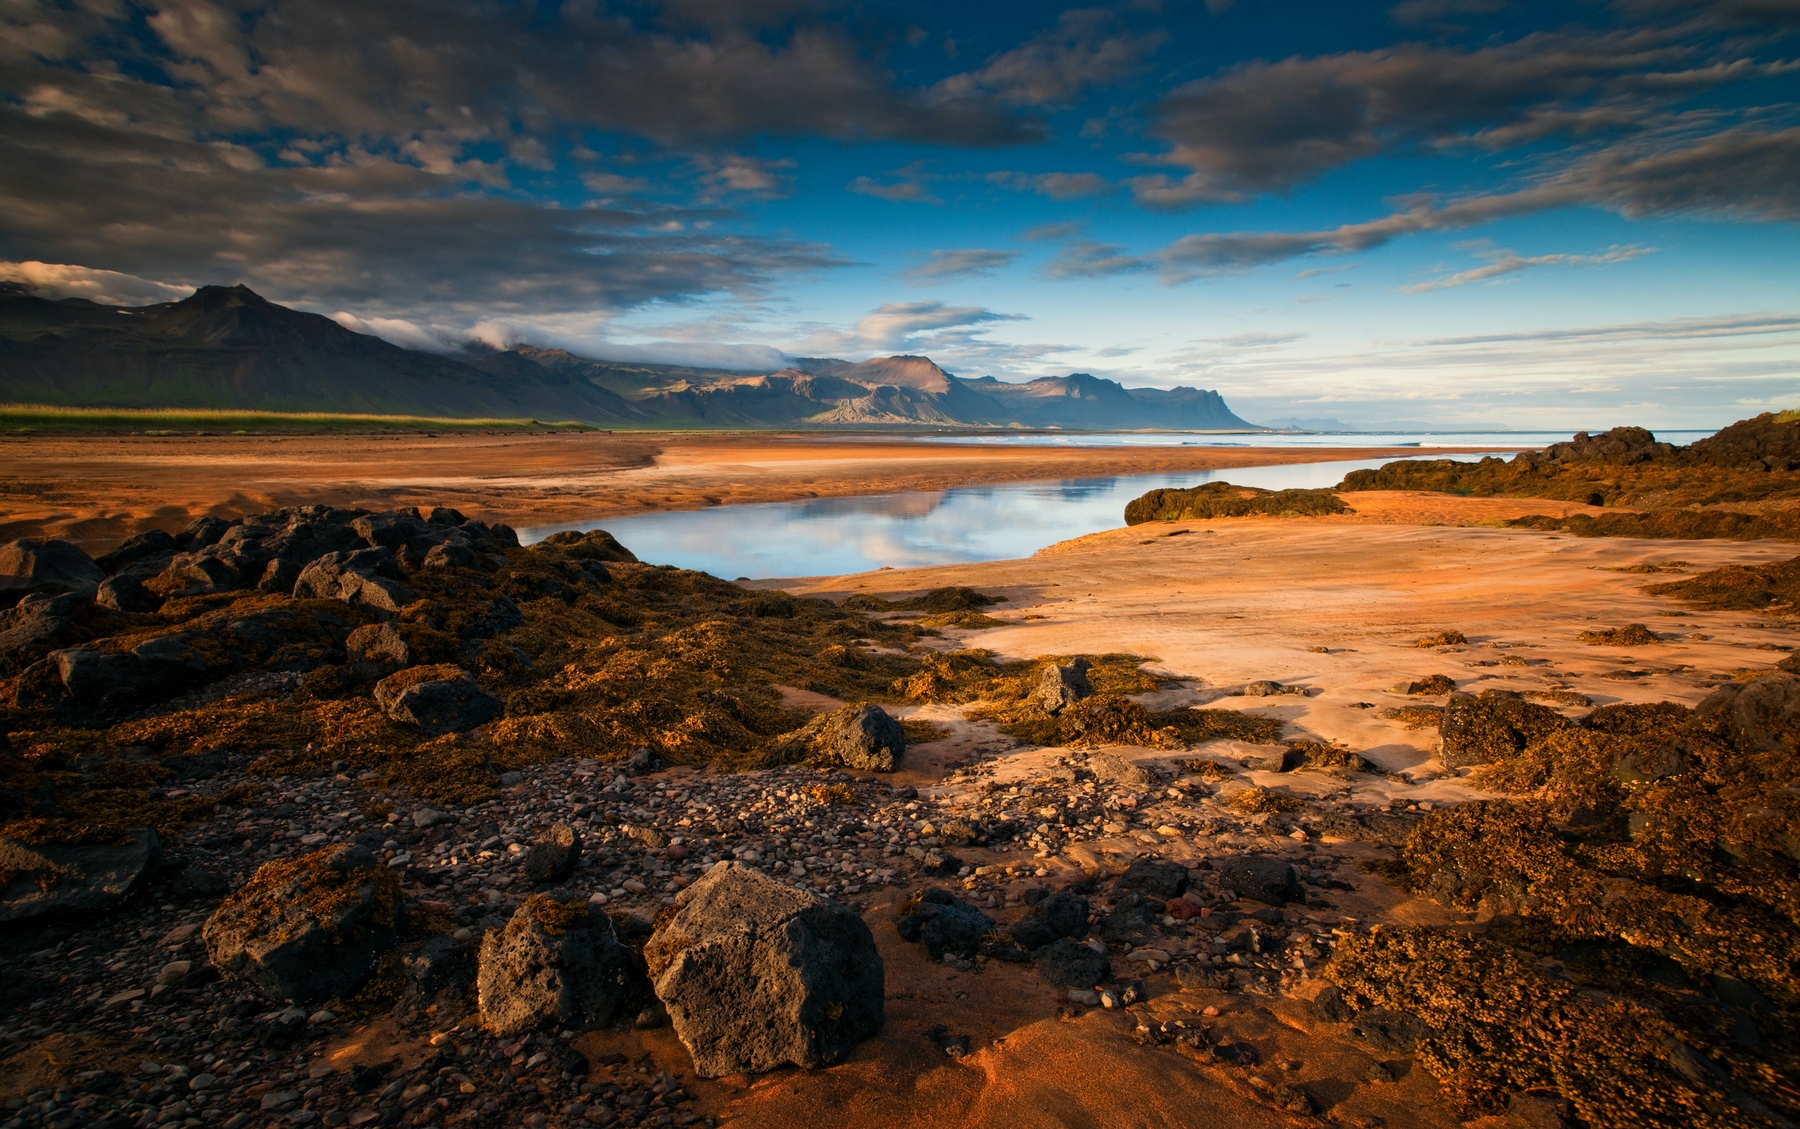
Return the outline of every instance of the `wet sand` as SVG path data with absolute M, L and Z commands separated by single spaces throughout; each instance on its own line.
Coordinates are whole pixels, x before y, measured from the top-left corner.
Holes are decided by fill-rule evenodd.
M 289 505 L 314 503 L 373 508 L 451 506 L 474 518 L 533 527 L 663 509 L 698 509 L 713 505 L 944 489 L 964 485 L 1188 471 L 1416 455 L 1418 448 L 1097 447 L 1085 448 L 1001 447 L 810 435 L 730 434 L 555 433 L 528 435 L 394 435 L 115 437 L 0 436 L 0 540 L 33 536 L 65 537 L 97 553 L 148 527 L 174 532 L 204 513 L 229 518 Z

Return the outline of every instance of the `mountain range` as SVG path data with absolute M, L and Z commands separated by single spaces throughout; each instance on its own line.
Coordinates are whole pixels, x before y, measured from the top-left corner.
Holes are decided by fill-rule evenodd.
M 0 289 L 0 401 L 78 407 L 221 409 L 576 421 L 599 426 L 661 428 L 834 428 L 899 427 L 1220 430 L 1259 430 L 1232 413 L 1216 391 L 1134 388 L 1083 373 L 1014 383 L 954 376 L 925 357 L 903 355 L 856 362 L 827 358 L 796 358 L 788 369 L 762 374 L 681 366 L 589 360 L 563 350 L 522 345 L 452 357 L 402 347 L 347 328 L 329 318 L 272 303 L 245 287 L 206 286 L 179 302 L 136 307 L 107 306 L 80 299 L 46 300 L 13 287 Z

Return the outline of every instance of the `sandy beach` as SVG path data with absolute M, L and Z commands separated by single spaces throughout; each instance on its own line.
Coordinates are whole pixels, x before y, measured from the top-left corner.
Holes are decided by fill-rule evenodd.
M 375 509 L 447 505 L 478 519 L 534 527 L 657 510 L 950 488 L 956 486 L 1417 455 L 1418 448 L 1108 447 L 1000 447 L 809 435 L 727 434 L 553 433 L 525 435 L 396 435 L 117 437 L 8 436 L 0 439 L 0 538 L 56 535 L 98 552 L 147 527 L 176 531 L 201 514 L 232 518 L 288 505 L 316 503 Z

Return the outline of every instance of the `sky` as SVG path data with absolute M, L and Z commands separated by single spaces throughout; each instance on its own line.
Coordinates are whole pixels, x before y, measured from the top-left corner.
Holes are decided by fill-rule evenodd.
M 1800 402 L 1800 0 L 1406 0 L 1394 5 L 1261 0 L 1145 1 L 1065 9 L 1041 3 L 834 3 L 830 0 L 442 1 L 0 0 L 0 277 L 44 294 L 132 304 L 169 301 L 204 283 L 236 284 L 406 345 L 452 352 L 472 341 L 562 346 L 587 356 L 773 371 L 793 357 L 926 354 L 957 375 L 1022 380 L 1081 371 L 1139 386 L 1215 388 L 1247 420 L 1335 419 L 1360 427 L 1707 428 Z

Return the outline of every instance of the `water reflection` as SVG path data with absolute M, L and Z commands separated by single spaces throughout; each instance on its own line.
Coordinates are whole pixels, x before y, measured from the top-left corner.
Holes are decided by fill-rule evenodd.
M 1268 489 L 1329 487 L 1351 470 L 1382 465 L 1389 458 L 956 488 L 948 490 L 730 506 L 605 518 L 578 525 L 578 529 L 606 528 L 645 561 L 705 571 L 726 578 L 831 575 L 871 570 L 881 566 L 910 567 L 1023 557 L 1058 541 L 1122 526 L 1125 503 L 1151 489 L 1193 486 L 1218 479 Z M 521 540 L 535 540 L 564 526 L 521 530 Z

